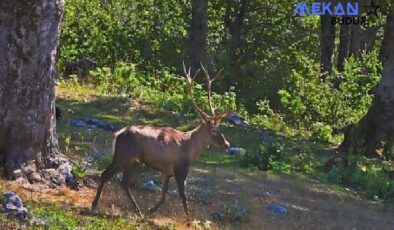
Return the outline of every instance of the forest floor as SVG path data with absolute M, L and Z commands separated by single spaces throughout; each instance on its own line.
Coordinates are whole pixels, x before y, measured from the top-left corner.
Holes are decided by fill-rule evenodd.
M 372 201 L 356 191 L 298 175 L 277 175 L 272 173 L 242 168 L 233 163 L 234 156 L 225 155 L 212 148 L 192 165 L 188 180 L 188 194 L 192 220 L 192 224 L 188 225 L 176 188 L 175 181 L 171 180 L 167 200 L 156 213 L 143 220 L 138 220 L 131 204 L 119 186 L 119 178 L 115 177 L 104 189 L 96 214 L 89 211 L 95 194 L 95 189 L 85 187 L 78 191 L 63 187 L 55 189 L 41 189 L 15 181 L 0 180 L 0 192 L 13 191 L 21 196 L 27 208 L 35 215 L 41 218 L 51 219 L 48 229 L 204 229 L 394 229 L 394 206 L 380 201 Z M 150 124 L 171 126 L 184 130 L 194 127 L 187 119 L 167 111 L 153 110 L 147 105 L 124 98 L 98 96 L 94 90 L 74 87 L 72 91 L 65 86 L 57 89 L 57 102 L 63 111 L 63 118 L 58 123 L 58 132 L 62 151 L 75 162 L 82 163 L 89 157 L 94 159 L 95 164 L 86 166 L 89 176 L 97 181 L 98 175 L 103 170 L 99 166 L 111 148 L 111 132 L 97 130 L 93 131 L 69 126 L 70 119 L 91 116 L 109 121 L 119 127 L 129 124 Z M 159 185 L 157 173 L 142 166 L 135 175 L 135 181 L 132 186 L 132 190 L 142 210 L 146 210 L 153 205 L 160 195 L 160 191 L 156 190 L 147 191 L 143 184 L 152 179 Z M 244 129 L 224 126 L 222 131 L 234 146 L 249 147 L 259 141 L 260 136 Z M 308 145 L 325 159 L 329 153 L 321 146 L 308 143 L 304 141 L 285 139 L 287 143 L 297 149 L 297 145 Z M 287 208 L 288 212 L 282 215 L 272 214 L 266 208 L 273 204 L 279 204 Z M 221 220 L 213 217 L 213 213 L 227 212 L 227 216 Z M 7 225 L 7 219 L 0 213 L 0 229 Z M 228 208 L 222 211 L 225 204 Z M 241 221 L 233 221 L 239 217 Z M 236 209 L 231 207 L 236 203 Z
M 367 200 L 351 190 L 344 194 L 316 181 L 284 175 L 272 175 L 262 172 L 252 172 L 224 167 L 214 169 L 210 166 L 197 166 L 192 167 L 189 178 L 204 178 L 204 189 L 212 189 L 209 198 L 200 197 L 194 198 L 189 202 L 192 218 L 197 226 L 208 224 L 214 229 L 392 229 L 394 225 L 394 207 Z M 43 191 L 33 191 L 15 182 L 1 181 L 1 191 L 16 191 L 24 200 L 28 200 L 30 205 L 37 207 L 50 203 L 54 203 L 63 210 L 79 216 L 79 226 L 93 215 L 89 211 L 96 190 L 85 188 L 79 191 L 74 191 L 67 188 L 55 189 L 50 189 Z M 176 193 L 175 183 L 172 179 L 166 201 L 157 213 L 148 218 L 148 226 L 161 226 L 165 228 L 188 229 L 187 221 L 179 198 Z M 128 217 L 134 210 L 131 204 L 121 189 L 118 183 L 113 182 L 105 188 L 98 207 L 98 213 L 108 218 L 119 217 Z M 230 204 L 239 199 L 239 204 L 247 210 L 246 216 L 241 223 L 235 224 L 227 221 L 223 222 L 218 221 L 206 222 L 212 219 L 211 215 L 213 211 L 218 210 L 222 203 Z M 148 192 L 143 189 L 133 189 L 134 194 L 143 211 L 152 206 L 159 196 L 160 192 Z M 288 208 L 288 213 L 281 215 L 273 215 L 265 209 L 271 204 L 280 204 Z M 196 224 L 198 220 L 202 224 Z

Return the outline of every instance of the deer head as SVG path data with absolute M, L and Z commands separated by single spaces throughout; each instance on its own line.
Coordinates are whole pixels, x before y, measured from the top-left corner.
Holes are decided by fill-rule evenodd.
M 191 77 L 191 67 L 187 70 L 183 62 L 183 67 L 185 75 L 188 85 L 188 91 L 190 95 L 192 102 L 193 106 L 199 113 L 202 123 L 202 127 L 206 131 L 206 135 L 209 137 L 210 143 L 226 151 L 229 147 L 229 143 L 221 132 L 220 129 L 220 124 L 223 118 L 225 118 L 229 113 L 229 111 L 226 111 L 220 114 L 217 114 L 217 109 L 213 107 L 212 102 L 212 92 L 211 87 L 212 83 L 218 76 L 220 72 L 211 80 L 209 73 L 206 67 L 201 64 L 201 69 L 203 70 L 205 77 L 207 90 L 208 102 L 209 109 L 211 114 L 209 115 L 202 110 L 197 104 L 194 98 L 193 93 L 193 83 L 195 78 L 200 70 L 197 70 L 193 77 Z

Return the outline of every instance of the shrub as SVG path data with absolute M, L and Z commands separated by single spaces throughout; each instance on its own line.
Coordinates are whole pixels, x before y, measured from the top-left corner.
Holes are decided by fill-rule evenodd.
M 386 160 L 390 160 L 393 161 L 394 159 L 394 141 L 390 141 L 386 142 L 384 146 L 383 155 L 385 156 Z
M 85 178 L 87 175 L 86 169 L 81 167 L 82 166 L 74 165 L 72 168 L 71 172 L 77 180 L 79 180 Z
M 284 145 L 278 142 L 271 142 L 267 147 L 264 145 L 260 145 L 258 151 L 247 151 L 242 155 L 240 157 L 240 164 L 245 167 L 252 166 L 256 167 L 260 170 L 264 171 L 271 170 L 275 172 L 286 173 L 290 172 L 291 168 L 289 164 L 289 156 L 285 149 Z
M 110 93 L 115 93 L 117 94 L 130 92 L 137 87 L 141 85 L 142 79 L 137 76 L 134 64 L 130 63 L 118 62 L 115 67 L 113 71 L 108 67 L 98 68 L 90 72 L 90 83 L 93 83 L 101 92 Z
M 318 167 L 319 166 L 319 162 L 314 156 L 312 152 L 305 150 L 304 150 L 297 154 L 292 161 L 294 168 L 300 172 L 304 173 L 308 175 L 312 175 Z
M 313 124 L 312 124 L 311 128 L 312 136 L 314 139 L 324 141 L 326 142 L 330 142 L 332 138 L 331 132 L 332 134 L 332 128 L 328 125 L 321 122 L 317 122 Z
M 241 222 L 245 219 L 247 213 L 247 209 L 240 204 L 239 200 L 236 199 L 232 204 L 223 203 L 219 208 L 219 209 L 212 213 L 211 216 L 215 219 L 221 221 L 227 221 L 233 223 L 239 224 Z
M 348 155 L 348 162 L 346 166 L 343 165 L 334 167 L 328 174 L 328 179 L 331 181 L 336 183 L 347 184 L 357 189 L 357 190 L 365 192 L 370 198 L 374 199 L 378 199 L 389 200 L 394 198 L 394 182 L 383 172 L 382 167 L 378 165 L 372 160 L 360 155 Z
M 304 126 L 324 140 L 330 139 L 329 130 L 328 126 L 335 127 L 343 127 L 348 124 L 357 122 L 365 113 L 371 105 L 373 96 L 371 90 L 379 83 L 381 68 L 381 63 L 379 62 L 377 49 L 367 54 L 363 53 L 359 61 L 351 57 L 346 61 L 344 72 L 333 71 L 333 75 L 328 77 L 323 78 L 320 74 L 320 68 L 319 64 L 305 57 L 301 58 L 304 64 L 297 66 L 286 80 L 286 84 L 278 91 L 284 119 L 288 124 L 297 127 Z
M 90 72 L 91 77 L 90 82 L 100 91 L 104 93 L 119 94 L 125 94 L 132 95 L 134 98 L 153 103 L 155 107 L 179 113 L 190 114 L 197 116 L 197 112 L 193 107 L 189 97 L 186 81 L 183 77 L 170 73 L 168 68 L 154 74 L 137 70 L 134 64 L 128 63 L 118 62 L 113 71 L 107 67 L 98 68 Z M 236 110 L 236 95 L 233 88 L 221 95 L 212 92 L 212 102 L 215 108 L 219 108 Z M 195 83 L 193 90 L 194 96 L 198 105 L 204 108 L 208 111 L 207 93 L 201 84 Z

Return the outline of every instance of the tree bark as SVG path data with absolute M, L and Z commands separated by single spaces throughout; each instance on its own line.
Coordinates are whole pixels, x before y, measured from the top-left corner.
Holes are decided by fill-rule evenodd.
M 352 55 L 356 59 L 358 59 L 360 55 L 361 39 L 361 27 L 358 23 L 358 25 L 352 25 L 351 28 L 351 38 L 349 50 L 349 56 Z
M 327 72 L 330 76 L 332 72 L 333 60 L 333 56 L 335 45 L 335 26 L 331 24 L 332 16 L 328 15 L 322 15 L 321 18 L 321 37 L 320 41 L 321 61 L 321 71 L 323 74 Z
M 230 73 L 232 77 L 227 83 L 232 83 L 237 85 L 238 79 L 242 79 L 241 62 L 241 58 L 243 55 L 241 44 L 242 40 L 242 28 L 245 16 L 247 12 L 248 6 L 248 0 L 233 1 L 235 0 L 227 0 L 226 7 L 225 17 L 224 21 L 227 28 L 229 32 L 230 38 L 228 44 L 229 53 L 228 51 Z
M 338 56 L 337 67 L 338 71 L 342 71 L 344 70 L 344 66 L 345 60 L 348 56 L 349 52 L 349 48 L 351 35 L 351 26 L 349 25 L 342 24 L 340 28 L 340 33 L 339 37 L 340 41 L 338 49 Z
M 0 150 L 1 164 L 7 177 L 13 170 L 30 160 L 36 159 L 40 166 L 49 166 L 50 159 L 59 153 L 55 128 L 55 101 L 54 88 L 55 60 L 58 43 L 64 4 L 64 0 L 28 0 L 24 1 L 2 0 L 0 4 L 0 98 Z
M 206 48 L 207 44 L 208 29 L 207 12 L 207 0 L 192 0 L 192 16 L 190 32 L 189 52 L 190 62 L 191 67 L 193 73 L 200 68 L 200 63 L 207 65 L 207 52 Z
M 394 137 L 394 30 L 394 8 L 392 5 L 385 31 L 384 43 L 382 49 L 386 51 L 384 57 L 382 78 L 377 88 L 372 106 L 363 118 L 355 125 L 349 127 L 345 134 L 345 141 L 340 145 L 340 150 L 348 152 L 351 148 L 360 147 L 367 157 L 382 157 L 376 149 L 377 149 L 382 141 L 392 140 Z
M 361 33 L 360 46 L 360 50 L 363 50 L 367 52 L 367 53 L 371 51 L 373 48 L 375 44 L 377 37 L 377 33 L 380 28 L 380 26 L 374 26 L 372 27 L 366 28 L 364 31 L 363 29 Z
M 390 13 L 387 17 L 386 21 L 386 25 L 384 37 L 383 39 L 381 48 L 379 58 L 383 64 L 389 55 L 389 50 L 386 49 L 386 46 L 387 48 L 389 44 L 387 43 L 391 42 L 389 39 L 394 37 L 394 25 L 389 23 L 389 22 L 393 20 L 394 14 L 392 13 Z

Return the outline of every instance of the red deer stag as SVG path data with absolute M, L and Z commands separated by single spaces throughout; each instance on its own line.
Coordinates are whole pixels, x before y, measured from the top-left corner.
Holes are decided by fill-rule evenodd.
M 154 213 L 165 200 L 166 193 L 168 189 L 168 184 L 171 177 L 175 177 L 185 213 L 189 218 L 188 206 L 185 191 L 185 180 L 187 176 L 191 162 L 205 149 L 212 144 L 224 150 L 229 149 L 229 143 L 220 131 L 219 126 L 221 121 L 229 112 L 218 115 L 212 105 L 211 98 L 211 85 L 212 81 L 209 76 L 208 71 L 203 67 L 206 79 L 206 83 L 208 94 L 208 104 L 212 115 L 208 115 L 201 109 L 197 105 L 193 95 L 193 80 L 197 74 L 192 79 L 190 75 L 190 67 L 188 71 L 183 65 L 188 85 L 188 93 L 190 94 L 193 106 L 198 111 L 201 118 L 201 123 L 195 128 L 187 132 L 183 132 L 172 128 L 166 128 L 147 126 L 129 126 L 117 131 L 114 135 L 113 147 L 114 151 L 113 161 L 107 169 L 101 174 L 101 182 L 98 187 L 96 196 L 92 204 L 92 210 L 94 211 L 98 203 L 103 186 L 108 180 L 118 172 L 123 170 L 123 176 L 121 185 L 127 196 L 131 201 L 139 215 L 142 216 L 139 207 L 130 191 L 129 185 L 132 173 L 138 164 L 142 163 L 160 172 L 162 180 L 162 185 L 161 196 L 158 202 L 152 208 L 148 209 L 147 214 Z

